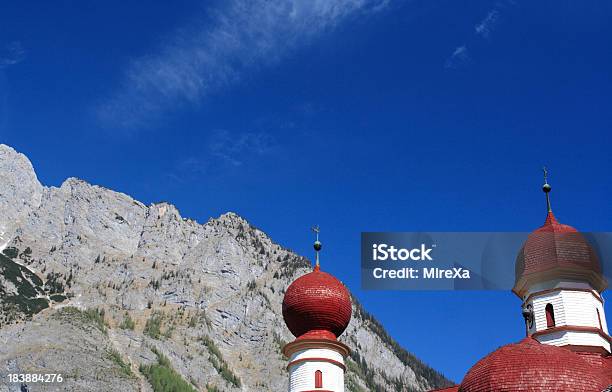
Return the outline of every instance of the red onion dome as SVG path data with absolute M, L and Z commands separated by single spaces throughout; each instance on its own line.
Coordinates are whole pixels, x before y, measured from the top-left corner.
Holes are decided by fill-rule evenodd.
M 504 346 L 483 358 L 470 369 L 460 385 L 459 392 L 479 392 L 502 391 L 522 392 L 535 391 L 577 392 L 601 392 L 612 383 L 612 375 L 606 375 L 602 369 L 593 366 L 580 355 L 565 348 L 543 344 L 532 338 L 526 338 L 519 342 Z
M 601 292 L 607 285 L 602 277 L 600 264 L 597 255 L 582 234 L 573 227 L 559 223 L 551 211 L 549 211 L 544 225 L 531 233 L 517 256 L 515 267 L 516 278 L 514 292 L 522 296 L 529 283 L 560 278 L 586 280 L 596 289 Z
M 283 316 L 287 326 L 294 336 L 301 339 L 312 338 L 318 338 L 335 339 L 342 334 L 350 322 L 352 310 L 350 294 L 346 287 L 332 275 L 321 271 L 317 265 L 313 271 L 298 278 L 289 286 L 285 294 L 282 307 Z

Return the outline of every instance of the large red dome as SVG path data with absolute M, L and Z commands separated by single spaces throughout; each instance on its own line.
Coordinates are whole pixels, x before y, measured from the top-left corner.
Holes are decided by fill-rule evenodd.
M 350 295 L 347 289 L 338 279 L 327 273 L 320 271 L 317 265 L 313 271 L 298 278 L 289 286 L 285 294 L 282 307 L 283 316 L 287 326 L 294 336 L 304 339 L 313 337 L 334 339 L 341 335 L 350 322 L 352 310 Z
M 585 279 L 591 283 L 593 287 L 601 291 L 607 286 L 601 276 L 601 268 L 597 256 L 583 235 L 571 226 L 559 223 L 552 212 L 548 212 L 544 225 L 532 232 L 518 254 L 515 265 L 516 281 L 514 292 L 521 295 L 526 286 L 527 280 L 533 279 L 537 280 L 559 278 L 580 278 Z
M 581 355 L 564 348 L 543 344 L 532 338 L 526 338 L 518 343 L 505 345 L 482 359 L 471 368 L 464 378 L 459 388 L 459 392 L 521 392 L 544 391 L 569 392 L 601 392 L 612 383 L 612 375 L 599 368 L 594 366 L 585 359 Z

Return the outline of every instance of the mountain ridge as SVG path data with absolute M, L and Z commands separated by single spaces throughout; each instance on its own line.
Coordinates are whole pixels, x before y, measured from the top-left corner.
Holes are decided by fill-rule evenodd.
M 51 370 L 41 365 L 54 359 L 59 367 L 71 369 L 61 386 L 42 385 L 43 390 L 106 390 L 108 384 L 121 390 L 154 391 L 154 376 L 163 364 L 180 379 L 199 391 L 275 391 L 287 389 L 286 360 L 280 352 L 281 345 L 293 339 L 280 316 L 283 292 L 292 280 L 311 269 L 309 260 L 273 242 L 271 238 L 234 212 L 228 212 L 201 224 L 192 219 L 182 217 L 175 206 L 167 202 L 153 203 L 147 206 L 128 195 L 72 177 L 67 178 L 59 187 L 45 187 L 40 183 L 28 158 L 5 145 L 0 145 L 0 208 L 7 213 L 0 215 L 0 288 L 3 300 L 0 309 L 0 340 L 12 342 L 0 349 L 0 369 L 16 371 Z M 353 298 L 353 319 L 342 339 L 353 351 L 347 362 L 347 391 L 421 391 L 450 384 L 448 380 L 406 351 L 390 337 L 379 322 L 369 314 Z M 43 354 L 33 355 L 49 344 L 65 355 L 43 350 Z M 98 354 L 83 346 L 81 342 L 95 342 Z M 0 391 L 14 389 L 0 380 Z M 57 345 L 68 341 L 77 342 L 73 347 Z M 91 368 L 75 366 L 83 361 L 92 364 Z

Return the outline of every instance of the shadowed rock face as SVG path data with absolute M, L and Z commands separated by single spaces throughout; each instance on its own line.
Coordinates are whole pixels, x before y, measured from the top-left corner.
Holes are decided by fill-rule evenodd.
M 0 244 L 5 253 L 0 260 L 0 342 L 0 367 L 3 372 L 64 373 L 64 384 L 36 384 L 37 391 L 64 391 L 151 390 L 157 374 L 175 378 L 197 390 L 216 387 L 224 391 L 281 391 L 287 389 L 286 360 L 279 349 L 293 338 L 283 323 L 281 305 L 284 291 L 294 279 L 310 270 L 310 262 L 275 243 L 265 234 L 234 213 L 227 213 L 202 224 L 181 217 L 174 205 L 163 203 L 146 206 L 126 195 L 71 178 L 58 187 L 44 187 L 39 183 L 28 158 L 0 144 Z M 353 350 L 348 366 L 346 381 L 348 391 L 426 390 L 447 384 L 447 380 L 402 349 L 389 337 L 379 323 L 354 302 L 352 320 L 341 340 Z M 0 392 L 18 390 L 20 386 L 1 378 Z

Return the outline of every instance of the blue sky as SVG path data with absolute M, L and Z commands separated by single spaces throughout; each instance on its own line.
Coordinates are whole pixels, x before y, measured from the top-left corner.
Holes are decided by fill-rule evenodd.
M 338 0 L 269 2 L 261 0 L 165 2 L 41 2 L 25 7 L 19 2 L 0 5 L 0 140 L 29 155 L 43 184 L 58 185 L 69 175 L 124 192 L 144 202 L 171 201 L 187 216 L 203 222 L 228 210 L 236 211 L 282 244 L 310 256 L 312 238 L 308 228 L 317 222 L 322 228 L 323 268 L 339 276 L 402 345 L 458 382 L 475 361 L 498 346 L 521 339 L 524 331 L 519 300 L 508 292 L 364 292 L 359 289 L 359 236 L 361 231 L 528 231 L 540 225 L 546 217 L 540 167 L 549 165 L 553 207 L 559 220 L 585 231 L 610 231 L 612 59 L 612 3 L 604 1 L 580 2 Z

